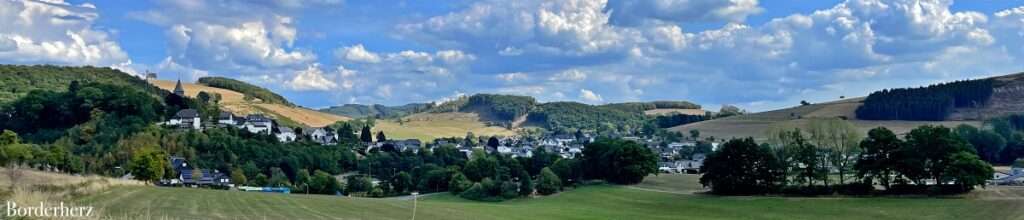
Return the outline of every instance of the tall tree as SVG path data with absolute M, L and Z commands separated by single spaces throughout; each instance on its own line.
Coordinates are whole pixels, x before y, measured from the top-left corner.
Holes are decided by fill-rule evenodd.
M 751 137 L 744 139 L 734 139 L 725 143 L 720 150 L 712 153 L 706 158 L 701 170 L 703 174 L 700 179 L 702 185 L 711 187 L 712 193 L 718 194 L 735 195 L 760 194 L 769 192 L 782 183 L 784 179 L 778 162 L 769 148 L 757 145 Z
M 846 172 L 850 167 L 854 161 L 852 159 L 856 155 L 856 151 L 859 150 L 858 145 L 861 138 L 859 132 L 853 124 L 847 121 L 836 118 L 828 119 L 811 119 L 808 126 L 808 131 L 814 143 L 820 150 L 828 163 L 839 172 L 840 184 L 845 183 Z M 829 183 L 826 177 L 826 185 Z
M 541 170 L 538 180 L 537 188 L 537 192 L 543 195 L 548 195 L 556 193 L 561 187 L 561 182 L 559 177 L 549 168 L 546 167 Z
M 360 133 L 360 140 L 365 143 L 371 143 L 373 142 L 371 129 L 370 128 L 369 126 L 363 126 L 363 127 Z
M 860 144 L 861 152 L 854 167 L 857 172 L 858 177 L 865 178 L 867 183 L 871 184 L 871 180 L 878 179 L 882 185 L 888 189 L 892 182 L 892 176 L 896 170 L 896 152 L 904 143 L 891 131 L 884 127 L 879 127 L 873 129 L 868 132 L 868 136 Z
M 136 179 L 149 182 L 153 182 L 157 181 L 164 176 L 164 174 L 169 166 L 164 152 L 158 150 L 146 149 L 135 154 L 132 158 L 129 164 L 128 169 Z
M 378 142 L 383 142 L 387 141 L 387 139 L 383 131 L 379 131 L 376 136 Z

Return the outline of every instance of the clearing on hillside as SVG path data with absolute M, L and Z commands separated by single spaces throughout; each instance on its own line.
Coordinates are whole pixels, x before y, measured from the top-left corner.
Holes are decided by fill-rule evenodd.
M 475 113 L 450 112 L 446 113 L 420 113 L 401 118 L 399 123 L 399 119 L 386 119 L 377 120 L 373 132 L 375 132 L 383 130 L 387 137 L 393 139 L 418 139 L 425 142 L 432 141 L 436 138 L 449 137 L 465 137 L 467 132 L 471 132 L 478 136 L 510 136 L 515 135 L 515 132 L 506 128 L 497 126 L 489 126 L 480 120 L 480 117 Z
M 290 120 L 303 125 L 313 127 L 321 127 L 332 124 L 338 121 L 345 121 L 350 119 L 348 117 L 340 116 L 321 112 L 300 107 L 293 107 L 277 104 L 262 103 L 257 99 L 250 101 L 245 100 L 244 95 L 238 92 L 191 83 L 181 83 L 188 97 L 196 97 L 199 92 L 217 93 L 221 95 L 222 99 L 220 103 L 221 107 L 230 112 L 241 115 L 256 113 L 265 113 L 271 115 L 271 117 L 284 117 Z M 174 89 L 176 81 L 156 80 L 150 80 L 151 83 L 162 89 L 170 91 Z
M 699 130 L 702 137 L 713 137 L 721 139 L 753 137 L 759 141 L 765 140 L 766 132 L 775 127 L 794 127 L 805 128 L 810 118 L 845 118 L 856 126 L 863 136 L 871 129 L 879 127 L 885 127 L 898 134 L 904 134 L 921 125 L 940 125 L 948 127 L 954 127 L 961 124 L 980 125 L 981 121 L 909 121 L 889 120 L 885 121 L 871 120 L 857 120 L 855 111 L 862 104 L 863 98 L 852 98 L 831 102 L 814 104 L 764 112 L 743 115 L 717 119 L 678 126 L 669 130 L 687 133 L 691 130 Z

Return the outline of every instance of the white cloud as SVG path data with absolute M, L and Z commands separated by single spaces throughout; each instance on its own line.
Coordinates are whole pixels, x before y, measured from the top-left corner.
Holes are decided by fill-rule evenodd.
M 316 65 L 311 65 L 305 70 L 297 72 L 293 78 L 285 83 L 288 88 L 298 91 L 326 91 L 334 89 L 339 85 L 327 79 L 317 63 Z
M 340 59 L 343 59 L 357 62 L 376 63 L 381 61 L 380 56 L 374 53 L 367 51 L 362 44 L 357 44 L 357 45 L 340 48 L 335 51 L 335 55 Z
M 316 59 L 315 55 L 309 52 L 291 50 L 287 48 L 294 40 L 294 28 L 290 26 L 290 19 L 285 17 L 278 17 L 270 23 L 265 23 L 260 21 L 246 22 L 235 25 L 225 25 L 208 23 L 200 21 L 189 24 L 180 24 L 172 26 L 167 32 L 168 37 L 171 44 L 169 49 L 173 59 L 177 62 L 194 68 L 224 72 L 239 71 L 245 73 L 263 72 L 268 69 L 301 69 Z
M 465 48 L 490 47 L 487 51 L 507 56 L 515 56 L 526 53 L 534 53 L 556 55 L 582 56 L 602 53 L 615 50 L 628 41 L 627 34 L 608 25 L 609 14 L 603 11 L 606 0 L 544 0 L 506 1 L 490 0 L 475 3 L 465 10 L 453 12 L 446 15 L 429 18 L 424 22 L 400 25 L 399 29 L 405 33 L 407 37 L 414 38 L 447 47 Z
M 610 0 L 606 9 L 613 12 L 611 19 L 614 24 L 636 26 L 654 20 L 672 22 L 716 22 L 720 21 L 735 22 L 742 22 L 748 16 L 762 12 L 757 0 Z
M 590 103 L 596 103 L 603 102 L 603 98 L 598 94 L 590 90 L 584 89 L 580 89 L 579 94 L 580 92 L 579 98 L 583 101 Z
M 556 74 L 549 78 L 550 81 L 582 81 L 586 79 L 587 79 L 587 74 L 577 69 L 569 69 Z
M 88 4 L 75 5 L 59 0 L 45 2 L 24 0 L 0 1 L 0 62 L 33 64 L 35 63 L 106 66 L 114 67 L 131 62 L 128 56 L 121 48 L 109 35 L 107 31 L 94 27 L 94 24 L 99 15 L 94 5 Z
M 511 82 L 515 81 L 526 80 L 527 79 L 527 75 L 523 73 L 519 72 L 515 72 L 513 73 L 505 73 L 496 75 L 496 79 L 497 78 L 504 81 Z

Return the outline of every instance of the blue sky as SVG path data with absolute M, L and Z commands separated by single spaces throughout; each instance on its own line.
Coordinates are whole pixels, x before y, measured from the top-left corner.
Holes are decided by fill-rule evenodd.
M 691 100 L 713 110 L 726 103 L 757 112 L 796 104 L 801 100 L 820 102 L 834 100 L 841 96 L 862 96 L 874 90 L 1020 72 L 1024 69 L 1024 0 L 987 0 L 965 1 L 939 0 L 667 0 L 371 1 L 344 0 L 208 1 L 35 1 L 0 1 L 0 63 L 111 66 L 137 75 L 152 70 L 164 79 L 194 80 L 203 76 L 227 76 L 267 87 L 304 106 L 316 108 L 351 103 L 400 105 L 405 103 L 438 101 L 472 93 L 497 93 L 529 95 L 544 101 L 578 101 L 592 104 L 650 100 Z

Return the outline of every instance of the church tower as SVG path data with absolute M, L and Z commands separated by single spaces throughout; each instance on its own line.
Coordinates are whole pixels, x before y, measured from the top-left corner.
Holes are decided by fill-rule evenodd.
M 185 92 L 181 84 L 180 79 L 177 82 L 173 92 L 177 95 L 181 97 L 185 97 Z

